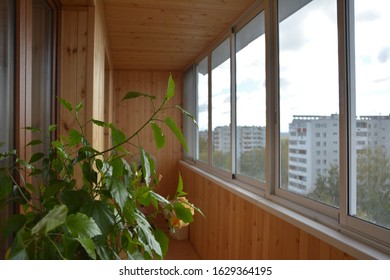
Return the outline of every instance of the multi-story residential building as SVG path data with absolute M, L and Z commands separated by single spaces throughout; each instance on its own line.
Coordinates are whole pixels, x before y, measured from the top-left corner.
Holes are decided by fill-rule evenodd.
M 318 175 L 326 175 L 331 165 L 339 165 L 339 116 L 336 114 L 329 116 L 316 116 L 312 115 L 308 116 L 301 115 L 295 116 L 289 126 L 288 177 L 288 189 L 301 194 L 308 194 L 314 190 L 316 181 Z M 383 147 L 390 156 L 390 116 L 363 116 L 356 119 L 355 125 L 356 136 L 353 140 L 352 149 L 356 151 L 356 156 L 362 150 L 368 147 Z
M 237 126 L 237 154 L 239 155 L 245 152 L 265 147 L 266 139 L 266 134 L 265 127 L 257 126 Z M 213 131 L 213 144 L 214 150 L 218 150 L 226 153 L 230 152 L 231 147 L 230 146 L 231 139 L 230 134 L 230 126 L 218 126 Z

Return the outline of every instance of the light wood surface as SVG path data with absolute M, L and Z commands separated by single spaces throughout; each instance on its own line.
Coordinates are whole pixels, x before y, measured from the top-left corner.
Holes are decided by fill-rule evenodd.
M 181 165 L 180 169 L 184 182 L 184 190 L 189 193 L 189 199 L 204 212 L 206 219 L 196 213 L 195 221 L 190 227 L 190 240 L 196 251 L 202 259 L 273 259 L 277 260 L 290 259 L 353 259 L 352 257 L 329 244 L 311 235 L 291 224 L 257 207 L 253 204 L 224 189 L 206 178 Z
M 172 70 L 182 70 L 189 65 L 192 60 L 220 34 L 225 31 L 229 26 L 255 0 L 163 0 L 103 0 L 115 69 Z
M 153 108 L 148 98 L 141 97 L 125 101 L 121 101 L 125 94 L 129 91 L 137 91 L 157 96 L 154 104 L 159 105 L 165 96 L 170 72 L 166 71 L 116 71 L 114 75 L 114 118 L 116 126 L 128 136 L 133 133 L 146 122 L 153 112 Z M 157 170 L 163 177 L 158 191 L 164 196 L 169 195 L 174 195 L 177 186 L 178 178 L 178 162 L 182 156 L 182 149 L 180 143 L 164 124 L 159 123 L 166 138 L 165 146 L 161 149 L 157 150 L 155 145 L 153 133 L 150 125 L 143 130 L 139 135 L 139 141 L 134 138 L 134 143 L 141 146 L 156 158 Z M 182 84 L 183 76 L 181 72 L 173 72 L 172 75 L 175 82 L 175 95 L 169 102 L 171 106 L 182 104 Z M 181 114 L 177 109 L 169 112 L 180 128 L 182 121 Z

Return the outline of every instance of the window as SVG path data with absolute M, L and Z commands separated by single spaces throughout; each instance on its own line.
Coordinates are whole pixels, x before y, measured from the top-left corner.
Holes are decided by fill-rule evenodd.
M 13 1 L 1 1 L 0 6 L 0 121 L 0 144 L 0 152 L 10 151 L 13 147 L 13 119 L 13 87 L 14 57 L 14 34 Z
M 56 22 L 54 8 L 49 1 L 41 0 L 33 0 L 32 11 L 32 47 L 31 96 L 31 107 L 33 108 L 31 118 L 31 126 L 40 130 L 39 134 L 34 134 L 34 138 L 41 139 L 43 143 L 42 147 L 38 146 L 33 146 L 33 152 L 44 151 L 48 149 L 50 139 L 47 136 L 47 130 L 50 125 L 54 123 L 54 112 L 53 108 L 55 92 L 55 50 Z
M 207 162 L 209 161 L 209 148 L 208 150 L 209 142 L 209 138 L 208 134 L 209 126 L 209 115 L 208 88 L 208 58 L 206 57 L 198 64 L 196 68 L 197 94 L 197 111 L 198 131 L 197 152 L 197 156 L 196 158 L 202 161 Z
M 0 1 L 0 153 L 9 151 L 14 148 L 14 126 L 13 109 L 14 105 L 13 101 L 14 97 L 14 46 L 14 1 L 12 0 Z M 10 205 L 0 210 L 0 224 L 2 224 L 9 214 L 13 212 L 12 205 Z M 8 248 L 11 244 L 9 239 L 5 240 L 0 232 L 1 243 L 0 241 L 0 256 L 4 256 L 6 248 Z M 0 169 L 4 163 L 4 162 L 0 160 Z
M 224 176 L 230 176 L 240 181 L 255 185 L 266 180 L 266 92 L 265 88 L 266 80 L 264 12 L 258 11 L 252 14 L 249 20 L 238 25 L 233 37 L 227 35 L 206 56 L 199 60 L 194 69 L 197 74 L 191 74 L 192 68 L 186 71 L 184 79 L 185 103 L 191 98 L 191 75 L 195 76 L 196 99 L 196 116 L 198 124 L 197 135 L 195 143 L 195 161 L 204 167 Z M 196 133 L 188 131 L 184 128 L 187 139 Z M 185 107 L 189 112 L 194 101 L 190 102 Z M 191 159 L 191 152 L 186 157 Z M 232 68 L 236 70 L 232 76 Z
M 390 37 L 387 30 L 390 25 L 390 4 L 384 0 L 363 1 L 359 0 L 340 1 L 335 0 L 269 1 L 270 10 L 263 10 L 261 2 L 232 27 L 230 35 L 214 46 L 196 66 L 198 136 L 195 144 L 198 151 L 195 164 L 214 174 L 232 175 L 227 181 L 260 194 L 265 193 L 265 197 L 319 221 L 339 223 L 338 231 L 357 236 L 363 240 L 368 237 L 381 249 L 390 252 L 390 134 L 390 56 Z M 270 11 L 277 7 L 277 19 Z M 267 22 L 279 27 L 267 26 Z M 268 11 L 269 20 L 264 21 Z
M 266 110 L 265 106 L 266 102 L 266 90 L 265 85 L 266 81 L 265 68 L 265 46 L 264 23 L 264 13 L 260 13 L 240 30 L 236 33 L 236 100 L 237 116 L 236 133 L 237 173 L 261 181 L 265 181 L 266 167 Z M 244 137 L 247 136 L 248 146 L 244 146 Z
M 187 109 L 187 110 L 192 116 L 196 116 L 196 110 L 195 106 L 196 102 L 196 94 L 194 94 L 195 82 L 194 67 L 190 67 L 184 74 L 183 102 L 183 107 Z M 194 126 L 192 119 L 187 117 L 183 121 L 183 132 L 186 136 L 186 142 L 188 147 L 188 151 L 189 152 L 185 151 L 185 157 L 194 160 L 195 150 L 196 141 L 194 137 L 187 137 L 190 136 L 195 135 L 196 126 Z
M 338 44 L 336 0 L 327 0 L 299 1 L 299 6 L 293 1 L 281 0 L 278 5 L 279 23 L 279 57 L 280 135 L 289 135 L 292 127 L 306 127 L 314 130 L 315 136 L 326 135 L 327 129 L 327 121 L 334 112 L 338 112 L 339 103 L 338 90 Z M 288 178 L 287 183 L 282 180 L 280 187 L 285 190 L 302 195 L 333 205 L 337 205 L 337 198 L 332 194 L 319 191 L 323 188 L 338 190 L 338 186 L 328 186 L 325 180 L 320 180 L 315 169 L 307 169 L 304 192 L 290 185 L 297 180 L 293 178 Z M 315 155 L 307 158 L 308 167 L 319 161 Z M 281 148 L 280 162 L 288 161 L 289 154 L 284 153 Z M 299 135 L 306 138 L 311 138 L 310 134 L 303 130 Z M 307 146 L 304 154 L 314 154 L 311 147 Z M 283 170 L 284 166 L 289 166 L 281 164 L 281 174 L 293 172 Z M 321 146 L 321 142 L 316 142 L 317 147 Z M 323 142 L 324 147 L 327 142 Z
M 212 163 L 215 167 L 229 171 L 231 168 L 231 101 L 230 78 L 230 40 L 228 38 L 212 51 L 211 58 L 212 63 L 211 82 L 212 87 L 211 100 L 212 108 L 211 112 L 212 134 Z
M 372 139 L 378 143 L 384 144 L 383 146 L 356 140 L 367 136 L 367 128 L 373 127 L 384 130 L 390 127 L 390 110 L 388 104 L 390 104 L 390 36 L 382 36 L 389 33 L 387 26 L 390 26 L 390 13 L 388 1 L 373 0 L 369 1 L 355 0 L 353 9 L 354 13 L 353 17 L 354 37 L 353 45 L 355 50 L 350 54 L 353 58 L 355 79 L 355 92 L 351 92 L 354 96 L 354 102 L 350 104 L 352 111 L 350 120 L 351 130 L 350 156 L 352 160 L 351 179 L 350 207 L 349 214 L 353 216 L 385 228 L 390 229 L 390 200 L 388 195 L 390 191 L 390 135 L 389 131 L 383 132 L 381 140 L 376 134 Z M 352 116 L 365 116 L 357 119 Z M 359 127 L 361 131 L 357 131 Z

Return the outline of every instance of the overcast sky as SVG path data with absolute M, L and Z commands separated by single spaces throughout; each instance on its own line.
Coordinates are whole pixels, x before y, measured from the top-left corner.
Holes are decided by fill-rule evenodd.
M 314 0 L 298 11 L 280 23 L 280 81 L 281 131 L 286 132 L 293 115 L 329 115 L 339 112 L 338 51 L 336 0 Z M 390 0 L 355 0 L 356 95 L 357 115 L 390 115 L 390 36 L 387 31 L 390 26 Z M 264 36 L 262 36 L 237 53 L 237 65 L 238 125 L 265 125 L 265 61 Z M 213 71 L 213 90 L 214 94 L 213 115 L 213 127 L 220 125 L 228 125 L 230 113 L 229 83 L 226 77 L 230 67 L 228 62 L 221 65 Z M 200 110 L 199 120 L 200 130 L 206 129 L 207 119 L 207 113 Z M 205 83 L 204 88 L 207 89 L 207 76 L 200 83 Z M 200 98 L 200 104 L 206 105 L 206 100 Z M 202 106 L 203 110 L 208 107 Z

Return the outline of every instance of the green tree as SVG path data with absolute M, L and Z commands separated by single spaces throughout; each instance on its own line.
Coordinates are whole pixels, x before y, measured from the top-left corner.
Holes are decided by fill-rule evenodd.
M 308 194 L 308 197 L 321 202 L 328 204 L 328 205 L 339 206 L 339 171 L 337 165 L 330 165 L 330 166 L 327 172 L 327 175 L 323 175 L 319 174 L 317 176 L 316 183 L 314 191 Z
M 240 157 L 239 166 L 239 170 L 240 174 L 259 180 L 265 181 L 266 177 L 266 152 L 265 148 L 259 148 L 261 149 L 256 149 L 242 153 Z
M 225 153 L 219 150 L 214 150 L 213 153 L 213 165 L 219 168 L 225 169 L 226 170 L 230 170 L 231 168 L 231 160 L 230 153 Z
M 357 163 L 357 202 L 358 216 L 376 224 L 390 228 L 390 163 L 385 148 L 380 146 L 372 148 L 367 148 L 359 152 Z
M 288 184 L 288 176 L 289 156 L 288 154 L 289 150 L 289 143 L 288 145 L 289 140 L 288 137 L 282 137 L 280 141 L 280 156 L 281 164 L 280 162 L 281 170 L 281 185 L 283 188 L 287 188 Z
M 207 139 L 203 137 L 199 137 L 199 159 L 203 161 L 208 161 L 208 143 Z

